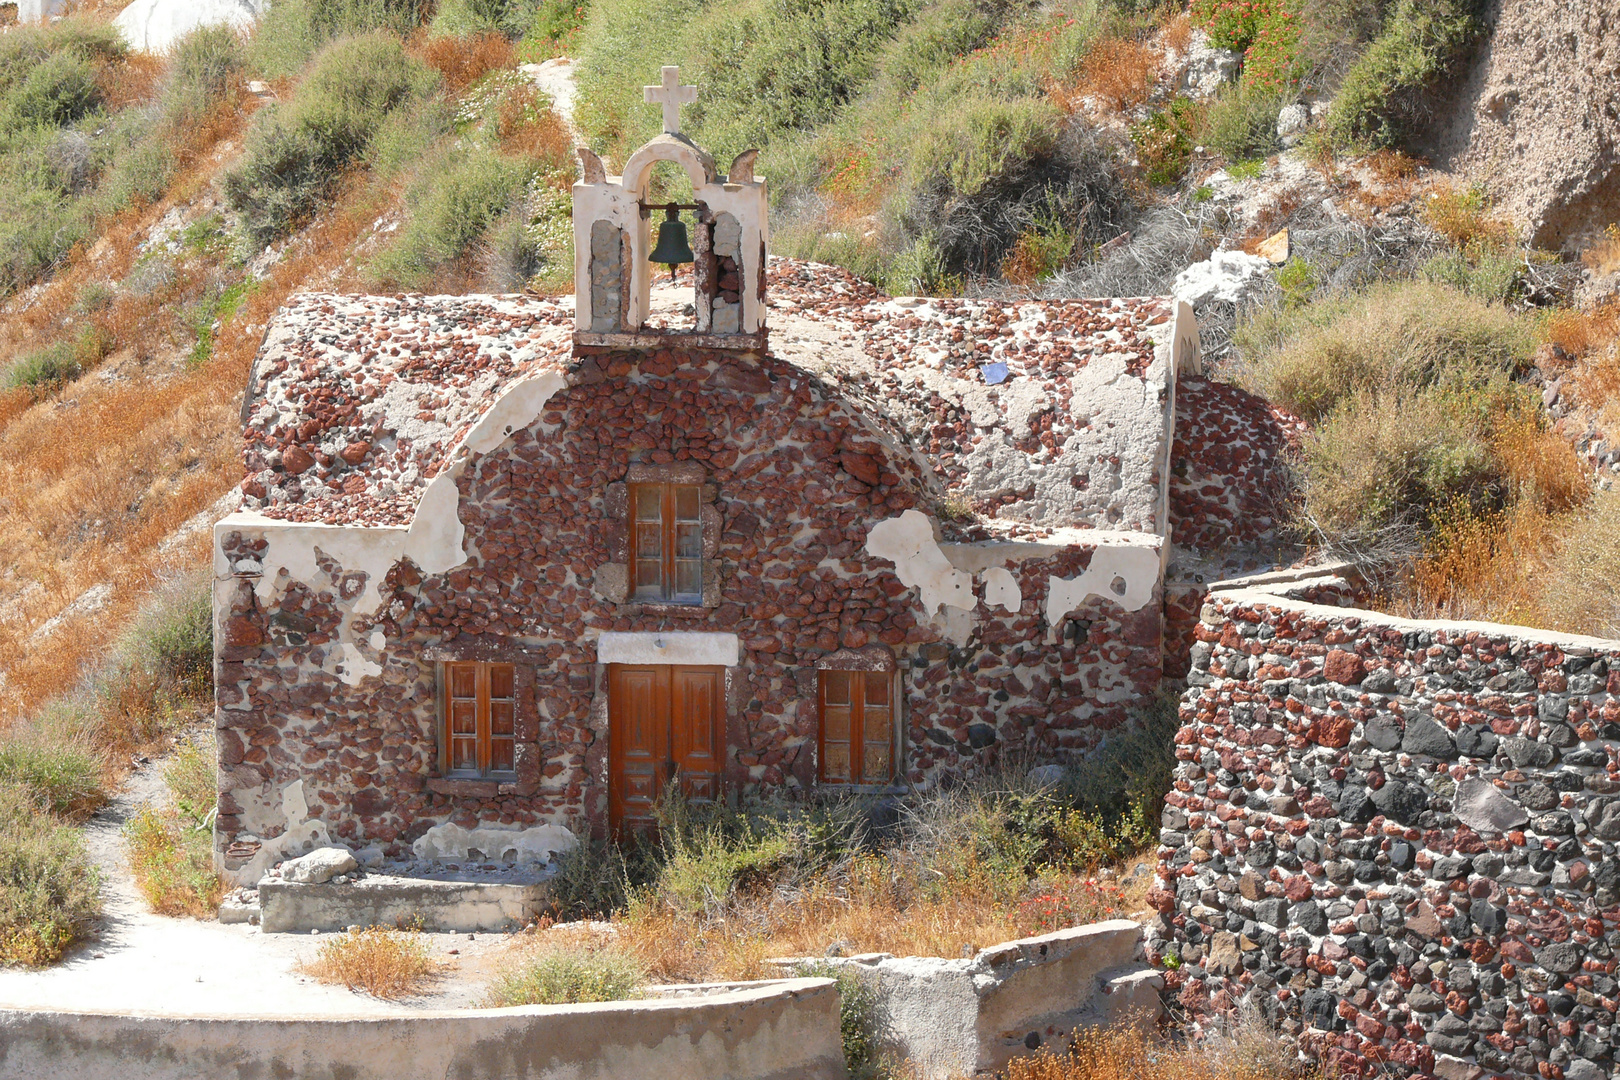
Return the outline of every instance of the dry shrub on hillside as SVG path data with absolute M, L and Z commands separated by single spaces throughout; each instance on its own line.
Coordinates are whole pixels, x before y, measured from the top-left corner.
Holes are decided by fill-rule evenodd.
M 1534 607 L 1535 623 L 1550 629 L 1610 638 L 1620 637 L 1620 578 L 1614 571 L 1620 564 L 1620 492 L 1598 492 L 1588 507 L 1574 515 L 1556 545 L 1545 575 L 1539 580 L 1540 592 Z
M 496 131 L 503 151 L 541 163 L 550 169 L 563 171 L 571 178 L 575 140 L 565 121 L 557 114 L 544 94 L 532 86 L 523 86 L 509 93 L 502 100 L 496 121 Z
M 102 65 L 97 72 L 96 82 L 98 91 L 105 108 L 112 112 L 131 105 L 154 100 L 168 67 L 164 58 L 141 52 L 131 52 L 118 63 Z
M 1091 48 L 1081 66 L 1077 86 L 1059 105 L 1071 109 L 1079 98 L 1091 95 L 1116 112 L 1125 111 L 1147 100 L 1156 82 L 1159 66 L 1159 53 L 1146 43 L 1124 38 L 1107 38 Z
M 1420 217 L 1456 247 L 1465 251 L 1498 252 L 1514 246 L 1518 238 L 1515 226 L 1495 213 L 1488 197 L 1481 187 L 1454 185 L 1441 186 L 1430 192 L 1419 208 Z
M 459 94 L 493 71 L 508 69 L 514 60 L 514 46 L 506 36 L 498 33 L 471 34 L 466 36 L 434 35 L 423 30 L 413 37 L 407 50 L 442 75 L 446 87 L 453 93 Z
M 1280 1036 L 1256 1016 L 1242 1019 L 1230 1032 L 1208 1037 L 1194 1045 L 1167 1045 L 1133 1024 L 1077 1030 L 1071 1047 L 1063 1051 L 1048 1050 L 1031 1057 L 1015 1058 L 1006 1065 L 1005 1080 L 1284 1080 L 1309 1074 L 1299 1061 L 1292 1043 Z
M 1620 223 L 1608 225 L 1602 235 L 1593 245 L 1582 252 L 1582 260 L 1584 264 L 1600 275 L 1611 274 L 1620 269 Z
M 1184 11 L 1170 17 L 1165 23 L 1161 31 L 1161 41 L 1171 51 L 1184 54 L 1189 50 L 1193 28 L 1190 15 Z
M 302 965 L 300 969 L 319 981 L 340 985 L 385 999 L 406 997 L 418 993 L 434 978 L 444 972 L 447 965 L 431 956 L 421 933 L 374 926 L 355 932 L 345 933 L 322 944 L 315 959 Z

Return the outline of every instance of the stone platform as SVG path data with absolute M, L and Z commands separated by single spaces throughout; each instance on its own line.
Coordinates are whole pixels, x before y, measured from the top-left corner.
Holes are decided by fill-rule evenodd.
M 420 874 L 370 873 L 317 883 L 300 883 L 266 877 L 258 888 L 260 924 L 263 932 L 340 931 L 352 926 L 411 926 L 434 932 L 484 932 L 509 930 L 526 925 L 543 915 L 548 903 L 550 870 L 536 866 L 507 867 L 497 874 L 443 872 Z

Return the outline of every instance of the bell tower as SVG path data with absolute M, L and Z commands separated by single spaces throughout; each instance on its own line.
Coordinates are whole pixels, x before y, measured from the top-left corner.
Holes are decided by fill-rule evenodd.
M 664 131 L 630 156 L 620 176 L 608 175 L 601 159 L 587 147 L 578 148 L 583 173 L 573 187 L 573 218 L 576 256 L 576 343 L 634 348 L 642 337 L 663 340 L 675 335 L 711 338 L 714 347 L 747 348 L 762 345 L 765 332 L 765 264 L 768 226 L 766 186 L 751 172 L 758 150 L 743 151 L 721 177 L 712 156 L 681 133 L 680 106 L 696 101 L 697 87 L 680 85 L 678 67 L 665 66 L 660 85 L 644 88 L 645 101 L 662 106 Z M 689 332 L 646 329 L 653 273 L 653 222 L 660 211 L 666 219 L 685 209 L 696 217 L 690 240 L 695 282 L 694 325 Z M 676 163 L 692 180 L 693 204 L 649 204 L 647 190 L 652 167 L 661 160 Z M 667 233 L 659 257 L 684 258 L 684 250 L 675 233 Z M 665 231 L 679 221 L 665 220 Z

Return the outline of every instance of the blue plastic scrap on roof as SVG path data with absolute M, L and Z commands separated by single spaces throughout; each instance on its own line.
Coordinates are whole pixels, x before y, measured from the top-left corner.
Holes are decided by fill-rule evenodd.
M 1007 364 L 1003 362 L 989 362 L 981 365 L 981 372 L 985 383 L 992 385 L 999 384 L 1007 379 L 1009 372 Z

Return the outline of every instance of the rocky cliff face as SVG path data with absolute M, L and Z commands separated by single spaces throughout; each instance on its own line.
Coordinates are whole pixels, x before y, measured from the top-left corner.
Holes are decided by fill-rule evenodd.
M 1485 183 L 1501 207 L 1527 228 L 1529 239 L 1537 246 L 1552 249 L 1571 248 L 1620 216 L 1620 5 L 1613 0 L 1577 4 L 1561 0 L 1490 0 L 1485 11 L 1490 33 L 1473 60 L 1454 111 L 1455 121 L 1438 155 Z

